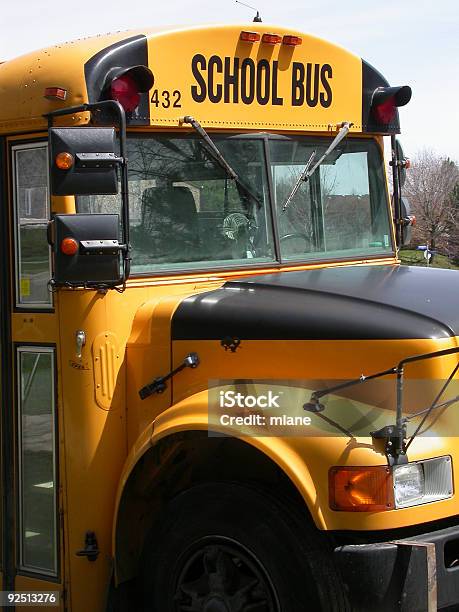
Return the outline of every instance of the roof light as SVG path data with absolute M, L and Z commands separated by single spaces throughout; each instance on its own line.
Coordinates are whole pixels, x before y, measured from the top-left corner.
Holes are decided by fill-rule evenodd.
M 351 466 L 349 467 L 332 467 L 329 472 L 329 493 L 330 507 L 334 510 L 356 512 L 366 512 L 390 510 L 394 508 L 394 498 L 391 469 L 386 466 Z
M 284 36 L 282 40 L 282 44 L 290 46 L 294 46 L 301 45 L 302 43 L 302 38 L 298 36 L 290 35 L 284 35 Z
M 262 37 L 262 43 L 271 44 L 276 45 L 274 44 L 278 44 L 282 42 L 282 37 L 276 34 L 269 33 L 265 33 Z
M 250 31 L 241 31 L 240 36 L 240 40 L 244 42 L 248 42 L 252 43 L 260 41 L 261 37 L 259 33 Z
M 78 243 L 74 238 L 68 237 L 62 240 L 60 247 L 61 252 L 66 255 L 71 256 L 75 255 L 78 251 L 79 247 Z
M 55 160 L 55 165 L 61 170 L 67 171 L 73 167 L 74 163 L 74 158 L 72 154 L 68 152 L 61 152 L 56 155 Z
M 67 90 L 62 88 L 56 87 L 47 87 L 49 88 L 45 88 L 44 95 L 45 98 L 51 99 L 66 100 L 67 96 Z

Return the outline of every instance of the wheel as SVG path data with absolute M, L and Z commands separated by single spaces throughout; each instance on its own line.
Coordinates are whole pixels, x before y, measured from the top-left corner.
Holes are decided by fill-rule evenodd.
M 331 551 L 326 542 L 307 521 L 305 516 L 299 516 L 296 511 L 265 493 L 249 487 L 231 483 L 211 483 L 196 486 L 181 494 L 171 502 L 164 513 L 164 518 L 152 529 L 142 560 L 142 585 L 144 610 L 150 612 L 300 612 L 307 610 L 331 612 L 348 610 L 343 587 L 331 560 Z

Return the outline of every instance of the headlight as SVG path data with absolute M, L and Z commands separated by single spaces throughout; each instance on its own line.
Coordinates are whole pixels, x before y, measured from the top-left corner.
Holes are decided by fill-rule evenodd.
M 393 481 L 395 508 L 404 508 L 446 499 L 453 495 L 451 458 L 447 456 L 393 467 Z
M 395 506 L 399 508 L 412 505 L 413 502 L 420 499 L 423 495 L 425 490 L 424 475 L 423 465 L 415 463 L 416 464 L 407 464 L 394 467 L 393 474 L 393 479 Z

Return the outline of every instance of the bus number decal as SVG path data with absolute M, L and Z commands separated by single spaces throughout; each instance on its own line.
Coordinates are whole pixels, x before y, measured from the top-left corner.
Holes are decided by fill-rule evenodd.
M 171 92 L 168 90 L 164 90 L 160 92 L 156 88 L 152 94 L 150 102 L 157 107 L 160 105 L 166 109 L 172 106 L 174 108 L 181 108 L 181 92 L 178 90 L 174 90 Z

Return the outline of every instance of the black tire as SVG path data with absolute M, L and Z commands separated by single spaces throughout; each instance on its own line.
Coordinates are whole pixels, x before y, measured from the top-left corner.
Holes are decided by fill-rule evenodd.
M 260 490 L 234 483 L 209 483 L 196 486 L 177 496 L 168 506 L 161 520 L 152 531 L 143 555 L 141 578 L 145 612 L 300 612 L 307 610 L 330 612 L 343 612 L 349 610 L 341 580 L 333 565 L 331 551 L 327 541 L 308 521 L 306 515 Z

